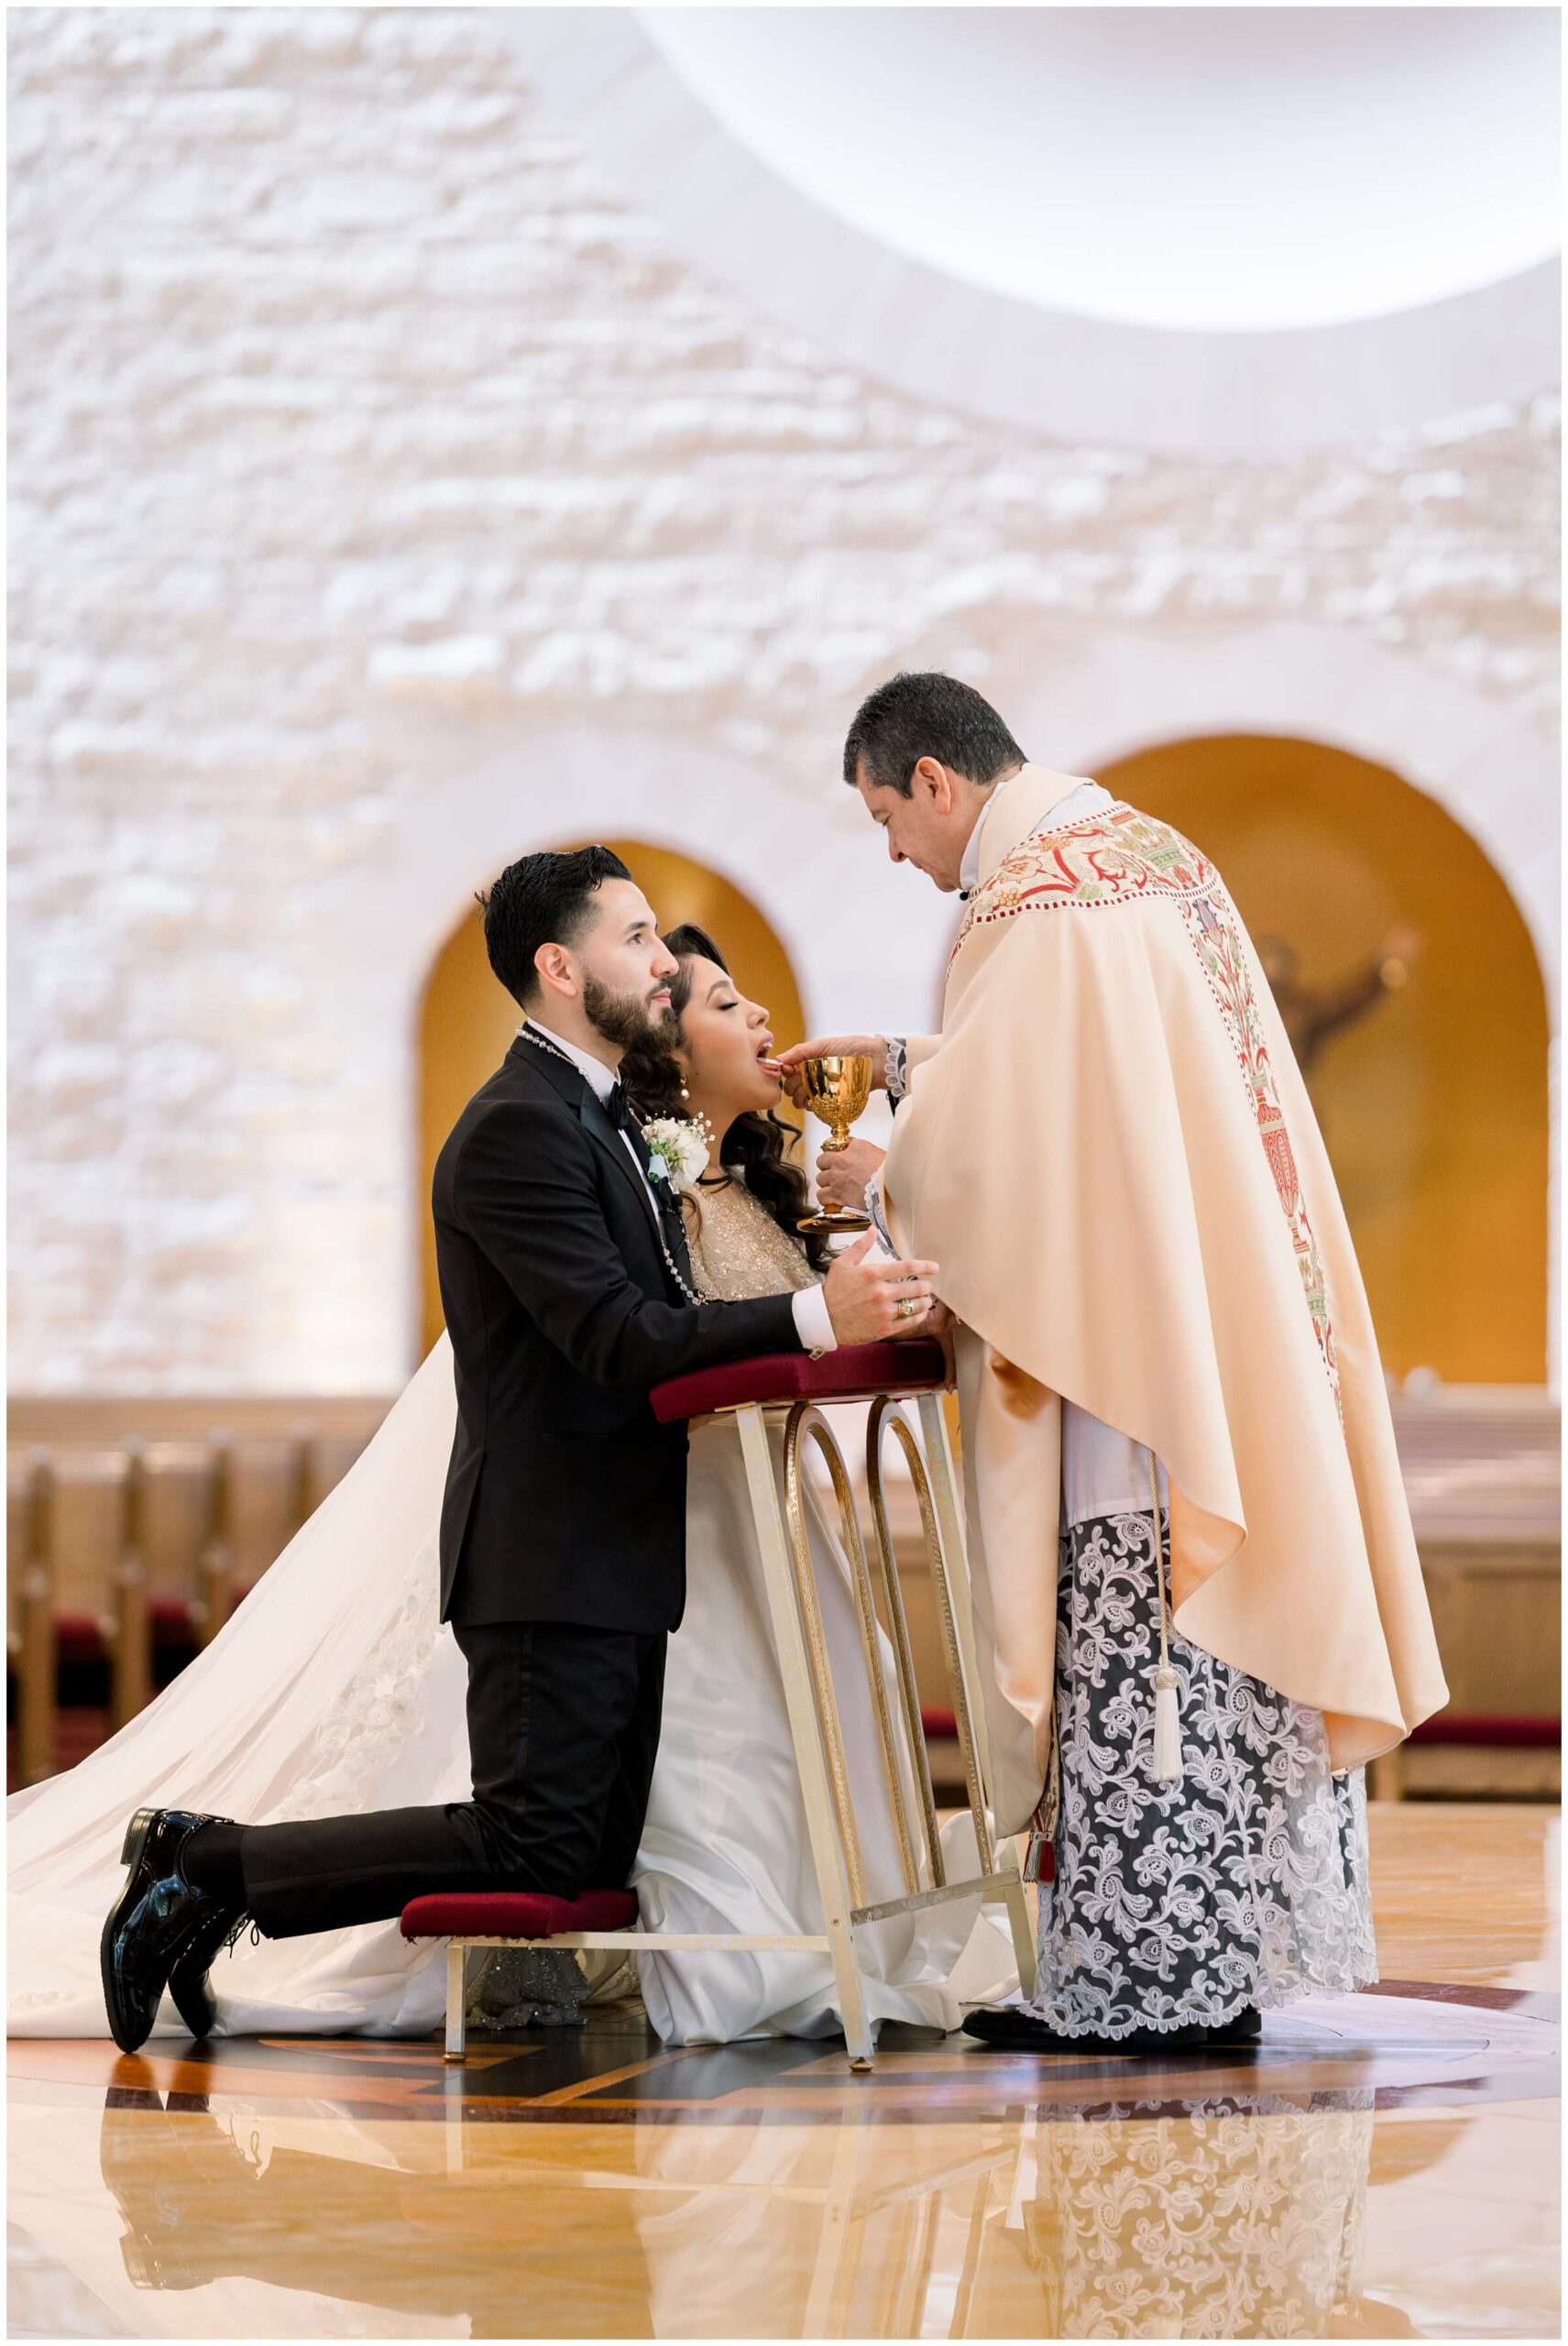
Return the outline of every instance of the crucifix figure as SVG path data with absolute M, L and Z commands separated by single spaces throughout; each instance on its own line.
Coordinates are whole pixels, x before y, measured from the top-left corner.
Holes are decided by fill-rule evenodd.
M 1361 1019 L 1381 998 L 1404 987 L 1423 942 L 1416 931 L 1402 927 L 1391 932 L 1379 953 L 1363 969 L 1334 984 L 1310 987 L 1299 981 L 1296 948 L 1277 935 L 1259 939 L 1259 958 L 1302 1073 L 1310 1073 L 1329 1036 Z

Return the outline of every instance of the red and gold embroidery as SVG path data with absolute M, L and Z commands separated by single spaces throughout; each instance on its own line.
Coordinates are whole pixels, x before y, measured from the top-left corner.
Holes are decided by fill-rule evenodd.
M 1160 900 L 1174 904 L 1187 930 L 1247 1086 L 1249 1104 L 1290 1235 L 1305 1299 L 1330 1386 L 1339 1402 L 1339 1379 L 1326 1284 L 1250 975 L 1239 918 L 1213 865 L 1176 830 L 1119 803 L 1102 815 L 1058 830 L 1037 830 L 1019 844 L 972 896 L 953 950 L 954 959 L 975 928 L 1026 912 L 1093 909 Z
M 1182 915 L 1246 1080 L 1255 1124 L 1289 1230 L 1304 1295 L 1328 1378 L 1339 1403 L 1339 1380 L 1333 1332 L 1321 1257 L 1301 1189 L 1298 1168 L 1246 961 L 1239 919 L 1223 889 L 1217 885 L 1212 896 L 1198 897 L 1182 905 Z
M 1121 803 L 1101 815 L 1059 829 L 1040 828 L 1021 842 L 973 894 L 953 950 L 955 956 L 974 927 L 1029 911 L 1105 907 L 1166 894 L 1187 898 L 1219 885 L 1215 868 L 1179 833 Z

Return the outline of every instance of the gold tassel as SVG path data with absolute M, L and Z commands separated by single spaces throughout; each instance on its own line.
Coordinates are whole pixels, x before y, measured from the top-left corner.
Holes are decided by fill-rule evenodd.
M 1152 1449 L 1148 1451 L 1154 1541 L 1156 1552 L 1160 1637 L 1160 1664 L 1154 1676 L 1155 1709 L 1151 1777 L 1156 1783 L 1169 1785 L 1183 1781 L 1184 1769 L 1178 1694 L 1179 1678 L 1169 1660 L 1168 1631 L 1168 1599 L 1165 1544 L 1162 1530 L 1157 1463 Z

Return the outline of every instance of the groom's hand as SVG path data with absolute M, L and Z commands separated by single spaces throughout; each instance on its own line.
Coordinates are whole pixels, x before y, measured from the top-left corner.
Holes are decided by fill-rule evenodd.
M 872 1091 L 885 1089 L 886 1037 L 875 1035 L 841 1035 L 808 1040 L 779 1055 L 776 1064 L 785 1092 L 798 1109 L 807 1105 L 804 1081 L 800 1070 L 802 1062 L 811 1058 L 868 1056 L 872 1061 Z
M 861 1208 L 867 1188 L 884 1162 L 885 1152 L 868 1141 L 851 1137 L 842 1151 L 824 1151 L 816 1161 L 816 1182 L 818 1198 L 826 1206 Z
M 872 1256 L 875 1235 L 871 1232 L 835 1260 L 822 1288 L 839 1344 L 861 1344 L 925 1333 L 933 1303 L 938 1266 L 931 1262 L 894 1260 L 882 1254 Z

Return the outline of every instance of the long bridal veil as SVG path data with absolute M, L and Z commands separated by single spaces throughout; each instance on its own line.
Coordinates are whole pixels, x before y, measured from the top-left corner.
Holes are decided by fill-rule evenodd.
M 456 1411 L 450 1343 L 443 1335 L 360 1457 L 212 1642 L 147 1710 L 76 1767 L 8 1800 L 9 2033 L 18 2035 L 103 2035 L 106 2029 L 98 1973 L 98 1938 L 104 1916 L 123 1880 L 119 1854 L 126 1818 L 139 1804 L 180 1805 L 258 1823 L 468 1797 L 463 1661 L 448 1630 L 438 1628 L 438 1510 Z M 222 1972 L 225 2024 L 232 2031 L 280 2025 L 330 2032 L 346 2025 L 412 2032 L 435 2024 L 443 1992 L 431 1948 L 409 1946 L 391 1922 L 332 1935 L 239 1946 Z M 172 2016 L 156 2033 L 180 2030 Z
M 10 1803 L 10 2033 L 78 2037 L 107 2033 L 97 1966 L 101 1923 L 123 1880 L 120 1854 L 126 1818 L 140 1804 L 183 1806 L 256 1824 L 469 1798 L 463 1656 L 438 1623 L 438 1524 L 455 1411 L 451 1350 L 442 1338 L 362 1456 L 211 1644 L 137 1720 L 71 1771 L 14 1796 Z M 670 1649 L 661 1746 L 635 1882 L 645 1924 L 656 1930 L 797 1934 L 821 1931 L 821 1913 L 739 1448 L 729 1425 L 715 1420 L 694 1428 L 688 1475 L 686 1617 Z M 439 2022 L 445 1981 L 433 1945 L 410 1946 L 393 1919 L 347 1931 L 240 1945 L 214 1972 L 224 2032 L 424 2034 Z M 667 2041 L 729 2041 L 763 2029 L 817 2036 L 839 2025 L 826 1956 L 647 1954 L 638 1968 L 651 2019 Z M 953 2028 L 964 1997 L 988 1997 L 1016 1984 L 1005 1937 L 967 1901 L 867 1927 L 862 1949 L 872 2015 Z M 841 1720 L 872 1896 L 896 1896 L 903 1882 L 869 1703 L 848 1701 Z M 823 1507 L 808 1489 L 806 1514 L 835 1682 L 863 1684 L 861 1638 L 843 1554 Z M 943 1828 L 950 1880 L 978 1871 L 971 1825 L 960 1816 Z M 181 2026 L 168 2002 L 157 2034 Z

